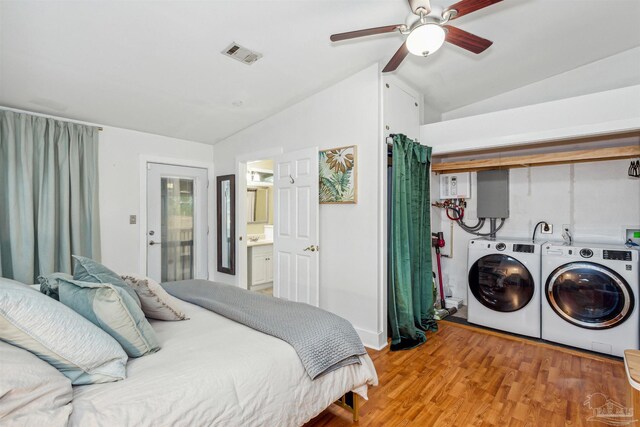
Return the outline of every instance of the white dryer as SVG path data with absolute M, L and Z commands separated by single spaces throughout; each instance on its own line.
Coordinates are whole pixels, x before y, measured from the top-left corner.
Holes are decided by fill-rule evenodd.
M 540 338 L 540 299 L 541 292 L 540 269 L 540 256 L 541 244 L 520 240 L 496 240 L 477 239 L 469 241 L 468 258 L 468 322 L 496 329 L 533 337 Z
M 638 251 L 621 246 L 597 244 L 585 244 L 569 246 L 558 243 L 544 243 L 542 250 L 542 275 L 544 282 L 544 297 L 542 303 L 542 339 L 607 354 L 622 356 L 625 349 L 638 349 L 640 344 L 640 332 L 638 308 L 639 286 L 639 270 Z

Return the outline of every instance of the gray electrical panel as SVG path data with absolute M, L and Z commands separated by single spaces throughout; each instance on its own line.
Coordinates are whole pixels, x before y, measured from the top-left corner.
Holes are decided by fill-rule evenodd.
M 481 171 L 477 172 L 477 218 L 509 218 L 509 170 L 490 170 L 488 171 Z

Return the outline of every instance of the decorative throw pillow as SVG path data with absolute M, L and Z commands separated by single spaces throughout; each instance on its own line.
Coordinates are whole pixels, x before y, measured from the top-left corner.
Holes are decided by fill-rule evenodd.
M 62 279 L 71 279 L 74 277 L 69 274 L 65 273 L 52 273 L 52 274 L 45 276 L 40 275 L 37 279 L 40 284 L 39 290 L 44 294 L 55 299 L 55 300 L 59 300 L 58 292 L 59 280 Z
M 127 355 L 116 341 L 105 332 L 88 321 L 68 307 L 41 293 L 35 291 L 28 286 L 12 280 L 0 278 L 0 340 L 29 351 L 56 368 L 76 385 L 110 382 L 126 378 L 126 367 Z
M 122 347 L 130 357 L 139 357 L 156 351 L 160 348 L 155 332 L 146 319 L 141 309 L 123 287 L 107 283 L 97 283 L 72 280 L 61 280 L 59 289 L 60 301 L 99 327 L 113 337 Z
M 86 257 L 73 255 L 73 258 L 77 261 L 75 266 L 73 279 L 79 281 L 98 283 L 109 283 L 115 286 L 122 287 L 134 300 L 140 308 L 140 301 L 134 290 L 129 287 L 121 278 L 119 275 L 98 262 Z
M 71 381 L 59 372 L 55 368 L 28 351 L 1 341 L 0 343 L 0 426 L 28 426 L 32 425 L 51 426 L 67 426 L 72 407 L 71 403 L 73 395 Z
M 135 275 L 125 275 L 121 277 L 137 294 L 140 300 L 142 309 L 146 317 L 158 320 L 173 321 L 187 319 L 186 315 L 178 308 L 175 298 L 170 295 L 154 280 L 147 277 Z

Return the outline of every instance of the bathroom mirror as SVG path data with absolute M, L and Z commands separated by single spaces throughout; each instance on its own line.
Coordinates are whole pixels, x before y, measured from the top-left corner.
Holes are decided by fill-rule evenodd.
M 225 273 L 235 275 L 235 175 L 217 176 L 217 262 L 217 271 Z
M 247 223 L 268 223 L 269 217 L 269 187 L 252 187 L 247 189 Z

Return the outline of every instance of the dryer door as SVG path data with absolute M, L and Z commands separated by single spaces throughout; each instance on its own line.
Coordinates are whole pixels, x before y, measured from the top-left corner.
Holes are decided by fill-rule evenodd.
M 502 312 L 511 312 L 519 310 L 528 304 L 533 297 L 535 289 L 535 282 L 529 270 L 520 262 L 511 256 L 500 254 L 491 254 L 478 259 L 469 270 L 469 288 L 476 299 L 485 306 L 495 311 Z
M 585 262 L 573 262 L 561 266 L 554 270 L 549 276 L 546 283 L 546 295 L 551 308 L 561 317 L 568 322 L 586 329 L 603 329 L 615 327 L 625 321 L 631 314 L 635 304 L 633 292 L 627 282 L 617 273 L 607 267 L 595 263 Z

